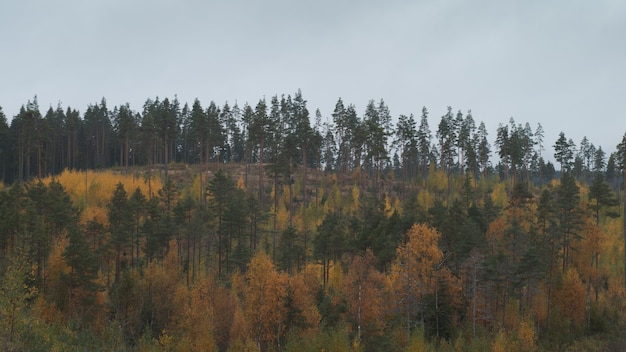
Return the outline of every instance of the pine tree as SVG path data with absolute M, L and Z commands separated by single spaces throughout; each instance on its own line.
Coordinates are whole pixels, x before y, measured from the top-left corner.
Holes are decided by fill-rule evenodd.
M 234 184 L 222 170 L 218 170 L 214 177 L 209 183 L 207 190 L 210 195 L 210 199 L 209 206 L 215 216 L 217 223 L 217 232 L 218 272 L 218 277 L 221 277 L 225 249 L 228 244 L 228 236 L 229 236 L 227 224 L 225 220 L 226 214 L 228 210 L 228 205 L 234 192 Z
M 605 170 L 606 164 L 605 157 L 606 155 L 601 146 L 599 146 L 596 150 L 593 159 L 593 166 L 592 171 L 595 173 L 603 173 Z
M 82 318 L 82 323 L 89 323 L 90 319 L 97 309 L 96 302 L 96 294 L 101 288 L 97 281 L 98 263 L 95 259 L 95 255 L 90 249 L 85 239 L 84 234 L 80 228 L 76 227 L 69 230 L 68 235 L 68 243 L 62 254 L 64 261 L 70 268 L 69 274 L 65 277 L 68 287 L 69 293 L 67 298 L 68 302 L 68 307 L 70 315 L 76 315 Z
M 424 180 L 426 180 L 428 173 L 428 163 L 430 159 L 431 151 L 430 152 L 432 134 L 431 133 L 428 122 L 428 111 L 425 106 L 422 109 L 422 114 L 420 120 L 420 124 L 417 133 L 417 146 L 419 157 L 419 162 L 420 172 Z
M 615 197 L 601 172 L 596 172 L 595 176 L 589 189 L 589 199 L 591 203 L 591 206 L 596 218 L 596 225 L 599 226 L 600 222 L 600 211 L 602 207 L 611 207 L 619 205 L 619 200 Z M 609 212 L 607 215 L 614 217 L 620 216 L 618 214 Z
M 623 201 L 622 205 L 624 210 L 623 219 L 624 241 L 624 270 L 624 284 L 626 288 L 626 133 L 625 133 L 621 142 L 617 147 L 616 160 L 617 158 L 623 177 L 623 181 L 622 185 Z
M 347 249 L 347 226 L 343 215 L 339 212 L 327 213 L 317 229 L 317 234 L 313 240 L 313 253 L 315 258 L 321 261 L 323 272 L 323 278 L 322 283 L 325 288 L 328 283 L 331 262 L 339 260 Z
M 114 284 L 119 283 L 120 276 L 122 269 L 124 257 L 129 254 L 127 251 L 132 251 L 132 237 L 134 226 L 133 213 L 128 200 L 127 194 L 122 183 L 118 182 L 114 194 L 111 199 L 108 206 L 108 214 L 110 239 L 110 243 L 115 252 L 115 275 Z
M 449 106 L 446 115 L 442 116 L 439 125 L 438 124 L 437 137 L 439 142 L 440 158 L 441 167 L 443 168 L 447 175 L 450 175 L 454 162 L 454 158 L 456 157 L 457 153 L 455 146 L 457 142 L 457 132 L 451 106 L 450 108 Z
M 560 163 L 561 167 L 561 173 L 562 175 L 567 172 L 572 168 L 572 164 L 573 154 L 572 145 L 568 141 L 565 136 L 565 135 L 562 131 L 559 135 L 559 137 L 554 146 L 555 152 L 554 156 L 556 160 Z
M 561 240 L 562 272 L 565 273 L 569 267 L 572 259 L 571 252 L 576 250 L 574 246 L 576 241 L 580 238 L 579 230 L 582 224 L 581 211 L 579 204 L 580 197 L 579 192 L 579 188 L 571 172 L 565 172 L 561 178 L 561 183 L 557 190 L 557 202 L 559 222 L 559 232 L 561 236 Z
M 477 155 L 483 178 L 486 177 L 489 164 L 489 161 L 491 157 L 491 146 L 488 140 L 488 133 L 485 124 L 481 120 L 476 136 L 478 148 Z
M 132 150 L 131 147 L 131 142 L 135 136 L 138 126 L 136 125 L 137 121 L 135 118 L 134 113 L 130 108 L 129 103 L 122 105 L 118 108 L 116 107 L 113 112 L 114 130 L 118 140 L 120 153 L 119 162 L 120 166 L 125 167 L 127 174 Z
M 271 131 L 270 120 L 267 114 L 267 105 L 264 99 L 261 99 L 256 106 L 253 119 L 250 128 L 250 137 L 258 147 L 259 153 L 258 159 L 259 163 L 259 173 L 258 196 L 259 202 L 263 208 L 264 200 L 264 168 L 263 166 L 266 158 L 265 153 L 267 139 L 270 129 Z
M 405 181 L 410 181 L 416 173 L 418 158 L 418 144 L 417 137 L 416 122 L 412 114 L 407 117 L 406 115 L 399 115 L 398 122 L 396 128 L 396 139 L 394 143 L 400 151 L 400 155 L 403 172 L 403 177 Z

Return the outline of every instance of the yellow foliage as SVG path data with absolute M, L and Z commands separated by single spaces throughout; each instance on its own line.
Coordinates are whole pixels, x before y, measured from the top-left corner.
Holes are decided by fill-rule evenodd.
M 271 191 L 270 194 L 270 199 L 272 199 L 272 208 L 275 213 L 276 211 L 276 209 L 274 209 L 276 203 L 273 200 L 275 199 L 276 193 L 276 189 L 275 185 L 272 185 Z
M 246 330 L 252 334 L 252 338 L 259 344 L 266 343 L 271 344 L 275 343 L 283 332 L 285 327 L 282 323 L 287 312 L 286 304 L 288 275 L 276 272 L 269 256 L 261 252 L 252 259 L 243 280 L 233 280 L 233 288 L 239 293 L 242 298 L 243 315 L 248 326 Z
M 521 348 L 522 348 L 526 351 L 530 352 L 536 350 L 537 338 L 533 322 L 528 319 L 524 319 L 520 324 L 517 330 L 517 338 L 519 342 Z
M 480 177 L 480 180 L 477 186 L 476 192 L 479 194 L 483 194 L 487 193 L 491 186 L 491 182 L 486 178 L 484 177 Z
M 583 237 L 581 245 L 576 247 L 580 249 L 574 252 L 574 261 L 579 271 L 585 278 L 589 278 L 593 281 L 597 280 L 598 272 L 594 264 L 596 257 L 600 252 L 601 242 L 603 241 L 604 235 L 602 232 L 590 218 L 586 218 L 581 233 Z
M 491 351 L 516 352 L 531 352 L 537 350 L 537 339 L 533 323 L 530 319 L 521 320 L 514 329 L 507 333 L 505 330 L 500 330 L 496 335 L 492 343 Z
M 501 330 L 497 334 L 492 344 L 492 352 L 510 352 L 509 348 L 507 345 L 507 336 L 505 332 Z
M 430 209 L 434 204 L 434 198 L 431 194 L 427 189 L 423 189 L 417 194 L 418 203 L 422 209 Z
M 190 185 L 188 187 L 186 196 L 187 195 L 188 195 L 197 200 L 201 199 L 201 197 L 205 197 L 206 191 L 204 190 L 201 191 L 200 179 L 200 175 L 195 175 L 192 180 Z M 205 189 L 206 185 L 202 185 Z
M 137 186 L 148 199 L 150 191 L 153 195 L 162 187 L 161 179 L 152 175 L 149 186 L 147 179 L 135 174 L 123 174 L 109 170 L 105 171 L 75 171 L 66 169 L 60 175 L 44 178 L 43 181 L 47 186 L 54 179 L 62 185 L 72 201 L 78 208 L 82 210 L 90 206 L 96 206 L 105 207 L 113 194 L 117 184 L 121 181 L 128 193 L 134 192 Z
M 89 206 L 82 211 L 80 220 L 81 224 L 86 224 L 89 220 L 94 220 L 103 225 L 108 227 L 108 216 L 107 212 L 108 210 L 104 207 L 98 205 Z
M 550 181 L 550 187 L 553 189 L 557 189 L 560 185 L 560 179 L 554 179 Z
M 393 208 L 391 203 L 390 198 L 388 195 L 385 195 L 385 204 L 384 213 L 387 218 L 389 218 L 393 212 Z
M 330 261 L 328 265 L 329 265 L 329 271 L 328 286 L 336 289 L 340 289 L 343 285 L 344 276 L 343 274 L 343 270 L 340 264 L 334 261 Z
M 432 280 L 434 274 L 437 266 L 443 260 L 443 253 L 438 246 L 438 242 L 441 235 L 436 229 L 432 228 L 425 224 L 414 224 L 407 233 L 408 240 L 405 244 L 401 244 L 396 250 L 397 255 L 396 260 L 392 268 L 394 274 L 392 277 L 395 282 L 394 286 L 397 291 L 406 293 L 408 291 L 413 295 L 420 298 L 429 293 L 434 291 L 434 286 L 435 280 Z
M 503 208 L 505 208 L 509 202 L 507 193 L 506 188 L 506 184 L 502 182 L 501 182 L 496 185 L 495 186 L 491 194 L 491 198 L 494 205 Z
M 402 202 L 399 197 L 394 197 L 393 203 L 392 205 L 392 209 L 400 214 L 403 212 Z M 388 215 L 390 215 L 394 212 L 392 211 L 393 212 Z
M 351 195 L 350 202 L 347 207 L 348 211 L 350 212 L 354 212 L 358 211 L 359 206 L 360 192 L 358 185 L 354 185 L 351 190 Z
M 214 326 L 214 314 L 212 304 L 212 284 L 208 279 L 203 279 L 194 287 L 190 290 L 182 285 L 178 285 L 174 299 L 176 308 L 174 313 L 173 319 L 176 324 L 177 330 L 175 334 L 180 340 L 178 349 L 182 350 L 211 351 L 217 350 L 213 336 Z
M 235 308 L 235 311 L 233 315 L 233 323 L 231 327 L 229 332 L 230 338 L 229 344 L 232 345 L 236 341 L 243 341 L 249 338 L 249 332 L 246 327 L 247 323 L 244 315 L 243 308 L 242 304 L 238 304 Z M 246 284 L 245 279 L 241 273 L 235 272 L 231 277 L 233 292 L 237 295 Z
M 150 300 L 152 305 L 163 308 L 154 312 L 154 318 L 159 325 L 164 326 L 170 323 L 170 311 L 174 308 L 172 304 L 175 300 L 178 286 L 182 279 L 182 269 L 178 259 L 176 241 L 170 241 L 169 250 L 162 263 L 155 261 L 151 261 L 147 266 L 144 272 L 144 276 L 139 285 L 140 292 L 145 292 L 147 296 L 144 298 Z
M 62 319 L 61 315 L 55 317 L 53 314 L 68 310 L 67 303 L 69 291 L 64 279 L 70 273 L 71 269 L 66 263 L 63 257 L 63 253 L 68 243 L 68 239 L 64 236 L 57 241 L 53 246 L 50 254 L 48 258 L 48 263 L 45 278 L 47 285 L 46 297 L 48 297 L 48 301 L 54 308 L 45 311 L 46 315 L 50 315 L 45 318 L 51 320 L 49 321 Z
M 327 202 L 329 206 L 331 211 L 334 210 L 338 209 L 341 204 L 341 193 L 338 185 L 335 183 L 331 189 Z
M 288 185 L 284 185 L 283 188 L 283 201 L 286 207 L 290 207 L 292 203 L 292 199 L 291 189 Z
M 286 228 L 289 221 L 289 214 L 286 208 L 284 207 L 280 207 L 280 205 L 278 211 L 276 215 L 277 225 L 277 230 L 280 231 L 284 230 Z
M 614 219 L 609 219 L 604 227 L 606 236 L 604 241 L 600 243 L 602 256 L 600 256 L 600 263 L 601 267 L 608 272 L 612 278 L 623 282 L 623 270 L 622 272 L 624 258 L 623 247 L 623 225 L 621 217 Z
M 410 339 L 409 344 L 407 348 L 408 351 L 417 352 L 430 352 L 435 350 L 432 345 L 428 343 L 424 334 L 423 330 L 419 330 L 418 332 L 413 334 Z
M 237 188 L 242 190 L 246 190 L 245 184 L 245 180 L 244 180 L 243 176 L 240 176 L 237 182 Z
M 164 328 L 161 332 L 160 336 L 158 338 L 158 342 L 161 347 L 166 349 L 167 350 L 171 349 L 173 345 L 173 337 L 167 333 L 167 332 Z
M 436 171 L 431 163 L 431 169 L 428 176 L 427 181 L 427 188 L 432 191 L 436 193 L 442 193 L 446 191 L 448 187 L 448 181 L 447 177 L 445 173 L 442 169 L 436 169 Z

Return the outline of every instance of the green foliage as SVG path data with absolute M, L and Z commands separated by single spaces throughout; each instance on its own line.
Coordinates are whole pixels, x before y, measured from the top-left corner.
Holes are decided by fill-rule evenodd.
M 32 286 L 29 267 L 22 259 L 16 257 L 11 260 L 6 267 L 2 267 L 3 274 L 0 278 L 0 346 L 9 351 L 28 349 L 27 340 L 22 339 L 27 335 L 30 327 L 29 308 L 33 300 L 37 294 L 37 288 Z
M 413 115 L 401 115 L 392 131 L 392 115 L 383 100 L 369 102 L 362 113 L 340 98 L 327 122 L 318 110 L 312 125 L 306 99 L 298 93 L 240 107 L 195 104 L 181 108 L 177 99 L 148 99 L 139 113 L 126 105 L 110 108 L 104 99 L 88 107 L 82 116 L 76 109 L 50 108 L 42 118 L 36 99 L 27 103 L 9 125 L 0 109 L 0 173 L 4 186 L 0 186 L 0 255 L 2 348 L 8 350 L 184 350 L 198 349 L 299 350 L 532 350 L 537 344 L 544 349 L 591 349 L 597 335 L 597 346 L 620 348 L 622 340 L 615 337 L 623 326 L 621 230 L 615 220 L 602 220 L 614 216 L 624 145 L 605 162 L 605 154 L 584 138 L 578 150 L 563 132 L 553 147 L 562 178 L 547 185 L 557 173 L 551 162 L 542 158 L 543 131 L 512 120 L 498 127 L 495 143 L 502 183 L 489 162 L 491 149 L 484 123 L 477 124 L 472 113 L 446 109 L 433 140 L 425 106 L 418 124 Z M 437 229 L 440 235 L 429 248 L 442 256 L 434 263 L 426 264 L 428 255 L 415 255 L 412 261 L 400 259 L 403 246 L 426 242 L 423 234 L 410 241 L 405 235 L 415 222 Z M 71 170 L 107 167 L 120 165 L 106 172 L 76 172 Z M 429 267 L 429 274 L 418 279 L 407 271 Z M 34 177 L 52 174 L 41 181 Z

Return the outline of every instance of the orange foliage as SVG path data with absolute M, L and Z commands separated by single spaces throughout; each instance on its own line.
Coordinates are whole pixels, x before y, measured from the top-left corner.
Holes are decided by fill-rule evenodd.
M 383 289 L 386 285 L 385 276 L 376 269 L 374 265 L 376 260 L 372 252 L 368 249 L 364 255 L 356 256 L 352 261 L 344 282 L 344 291 L 347 298 L 348 308 L 348 312 L 351 320 L 355 322 L 357 335 L 357 342 L 360 338 L 363 331 L 366 327 L 369 334 L 381 334 L 383 325 L 382 320 L 384 298 Z
M 172 318 L 176 325 L 177 330 L 175 335 L 181 337 L 185 344 L 185 348 L 200 351 L 216 351 L 217 349 L 213 336 L 214 326 L 214 315 L 213 308 L 211 303 L 213 295 L 213 285 L 208 280 L 204 279 L 198 283 L 195 287 L 190 290 L 180 284 L 176 291 L 174 300 L 176 309 Z
M 237 188 L 245 191 L 246 189 L 245 185 L 245 181 L 243 177 L 244 176 L 240 176 L 237 181 L 236 186 Z
M 585 278 L 589 278 L 593 281 L 597 280 L 599 274 L 595 264 L 596 259 L 600 252 L 600 247 L 604 236 L 601 230 L 595 224 L 592 220 L 588 218 L 586 220 L 581 233 L 583 237 L 581 246 L 578 246 L 579 250 L 574 253 L 574 261 L 579 271 Z
M 288 275 L 277 272 L 269 257 L 263 253 L 258 253 L 251 261 L 243 280 L 239 279 L 233 279 L 233 286 L 242 298 L 241 304 L 243 314 L 250 337 L 260 346 L 267 346 L 277 343 L 284 330 L 283 322 L 286 314 L 286 303 Z
M 301 312 L 310 330 L 316 330 L 318 323 L 321 318 L 320 314 L 317 308 L 316 300 L 316 296 L 319 286 L 319 281 L 313 271 L 302 271 L 289 279 L 289 286 L 294 307 Z
M 582 326 L 585 316 L 585 289 L 578 272 L 574 269 L 569 269 L 564 275 L 561 287 L 555 293 L 555 297 L 554 301 L 556 306 L 560 309 L 564 317 L 569 319 L 574 325 L 579 327 Z
M 491 249 L 494 251 L 497 245 L 502 242 L 502 238 L 504 233 L 506 229 L 507 223 L 504 217 L 499 217 L 490 224 L 489 225 L 486 236 L 488 242 L 491 246 Z

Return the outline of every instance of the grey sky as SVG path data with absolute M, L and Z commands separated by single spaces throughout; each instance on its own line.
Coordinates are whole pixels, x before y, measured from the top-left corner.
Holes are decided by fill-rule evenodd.
M 626 131 L 626 121 L 621 103 L 625 101 L 626 63 L 626 1 L 619 0 L 571 1 L 490 1 L 484 0 L 364 1 L 330 0 L 306 1 L 284 0 L 248 1 L 40 0 L 19 0 L 0 3 L 0 105 L 9 119 L 36 93 L 42 112 L 60 102 L 85 112 L 87 106 L 105 97 L 110 107 L 128 102 L 139 111 L 147 98 L 179 96 L 179 101 L 192 103 L 197 96 L 206 107 L 210 101 L 255 105 L 259 98 L 302 91 L 312 115 L 318 107 L 324 117 L 329 117 L 339 96 L 356 106 L 361 115 L 369 99 L 384 99 L 394 116 L 413 113 L 419 118 L 422 106 L 429 108 L 432 132 L 448 106 L 464 112 L 471 108 L 475 120 L 486 122 L 492 143 L 497 126 L 513 117 L 519 123 L 543 124 L 548 152 L 562 130 L 578 144 L 584 135 L 610 153 Z

